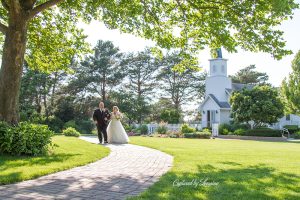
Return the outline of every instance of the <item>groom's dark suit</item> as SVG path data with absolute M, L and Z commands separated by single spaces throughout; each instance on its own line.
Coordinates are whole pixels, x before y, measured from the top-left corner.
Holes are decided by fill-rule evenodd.
M 93 116 L 94 121 L 98 122 L 97 123 L 97 126 L 99 142 L 102 143 L 102 133 L 104 137 L 104 142 L 107 142 L 107 130 L 106 130 L 111 116 L 108 110 L 106 109 L 100 110 L 99 108 L 95 110 Z

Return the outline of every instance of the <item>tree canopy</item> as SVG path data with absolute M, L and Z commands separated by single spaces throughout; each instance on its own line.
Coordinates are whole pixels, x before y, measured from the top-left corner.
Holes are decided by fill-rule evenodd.
M 257 86 L 250 90 L 245 89 L 240 92 L 234 92 L 230 99 L 232 110 L 232 116 L 234 120 L 239 123 L 247 123 L 253 121 L 255 126 L 260 126 L 265 124 L 269 124 L 276 123 L 279 118 L 283 116 L 283 105 L 279 97 L 277 90 L 267 85 Z
M 102 21 L 109 29 L 116 29 L 155 41 L 158 45 L 164 48 L 180 48 L 191 54 L 207 46 L 214 48 L 222 46 L 230 52 L 234 52 L 238 46 L 251 51 L 261 51 L 270 53 L 279 60 L 282 56 L 292 53 L 284 48 L 285 42 L 282 37 L 283 32 L 275 28 L 284 20 L 292 17 L 293 10 L 299 6 L 292 0 L 265 0 L 255 1 L 251 0 L 239 1 L 210 1 L 198 0 L 178 1 L 152 0 L 132 1 L 124 0 L 116 1 L 106 0 L 102 1 L 86 0 L 30 0 L 14 1 L 2 0 L 0 8 L 0 43 L 8 27 L 12 7 L 19 6 L 29 14 L 25 15 L 29 19 L 28 38 L 28 44 L 26 54 L 26 59 L 30 66 L 45 70 L 53 70 L 66 67 L 72 56 L 87 51 L 84 34 L 77 26 L 80 21 L 87 22 L 94 20 Z
M 288 78 L 284 79 L 282 83 L 281 90 L 282 95 L 285 106 L 285 109 L 286 113 L 291 114 L 291 113 L 296 114 L 300 114 L 300 52 L 299 50 L 292 62 L 292 72 L 290 73 Z
M 255 52 L 260 51 L 272 54 L 274 58 L 281 59 L 284 55 L 291 54 L 291 51 L 286 49 L 282 31 L 278 30 L 278 26 L 284 21 L 292 17 L 294 9 L 300 6 L 293 0 L 225 0 L 216 1 L 196 0 L 143 0 L 139 1 L 125 0 L 104 0 L 100 1 L 90 0 L 1 0 L 0 9 L 0 46 L 3 46 L 2 57 L 2 63 L 0 73 L 0 119 L 12 123 L 19 123 L 19 91 L 21 83 L 21 75 L 25 58 L 31 68 L 38 69 L 48 72 L 67 69 L 73 57 L 88 52 L 88 46 L 85 41 L 85 37 L 82 30 L 77 27 L 80 22 L 90 22 L 94 20 L 102 21 L 109 29 L 118 29 L 123 32 L 132 34 L 155 41 L 158 47 L 169 49 L 173 48 L 180 49 L 180 53 L 183 58 L 175 68 L 181 70 L 195 66 L 197 51 L 206 47 L 215 48 L 223 47 L 230 52 L 236 52 L 238 47 Z

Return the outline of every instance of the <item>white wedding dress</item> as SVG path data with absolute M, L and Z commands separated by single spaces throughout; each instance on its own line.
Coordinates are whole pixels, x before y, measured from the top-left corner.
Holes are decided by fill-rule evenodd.
M 129 139 L 127 134 L 119 118 L 118 120 L 117 117 L 114 113 L 112 113 L 111 118 L 111 120 L 107 128 L 108 142 L 109 143 L 113 143 L 124 144 L 129 142 Z M 119 114 L 120 117 L 120 113 L 116 113 Z

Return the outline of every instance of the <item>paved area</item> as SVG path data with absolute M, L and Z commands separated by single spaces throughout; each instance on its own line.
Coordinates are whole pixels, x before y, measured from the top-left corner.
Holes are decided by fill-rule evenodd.
M 126 199 L 127 197 L 137 195 L 146 189 L 155 182 L 165 173 L 170 169 L 173 161 L 173 157 L 169 155 L 153 149 L 129 144 L 121 145 L 109 144 L 108 146 L 111 150 L 110 155 L 96 162 L 83 166 L 41 177 L 37 179 L 22 182 L 15 184 L 0 186 L 0 199 L 76 199 L 107 199 L 111 200 L 116 199 Z M 98 142 L 97 138 L 85 137 L 80 138 L 94 143 Z

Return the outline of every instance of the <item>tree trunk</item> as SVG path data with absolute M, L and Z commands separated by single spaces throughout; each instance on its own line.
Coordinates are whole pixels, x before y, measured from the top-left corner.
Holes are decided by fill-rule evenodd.
M 5 38 L 5 42 L 3 48 L 2 63 L 0 73 L 0 120 L 3 120 L 9 123 L 16 124 L 19 120 L 19 97 L 21 80 L 23 64 L 26 45 L 27 27 L 27 23 L 26 19 L 25 14 L 22 9 L 17 6 L 12 8 L 9 16 L 8 27 Z
M 58 72 L 55 72 L 54 74 L 54 78 L 53 82 L 54 80 L 52 88 L 51 103 L 50 101 L 51 109 L 55 108 L 54 107 L 54 97 L 56 92 L 56 88 L 58 80 L 58 75 L 59 77 Z M 52 112 L 49 113 L 52 114 Z
M 47 94 L 46 90 L 47 92 L 46 85 L 47 79 L 45 79 L 45 81 L 43 85 L 43 102 L 45 111 L 46 119 L 48 119 L 49 115 L 47 103 Z

